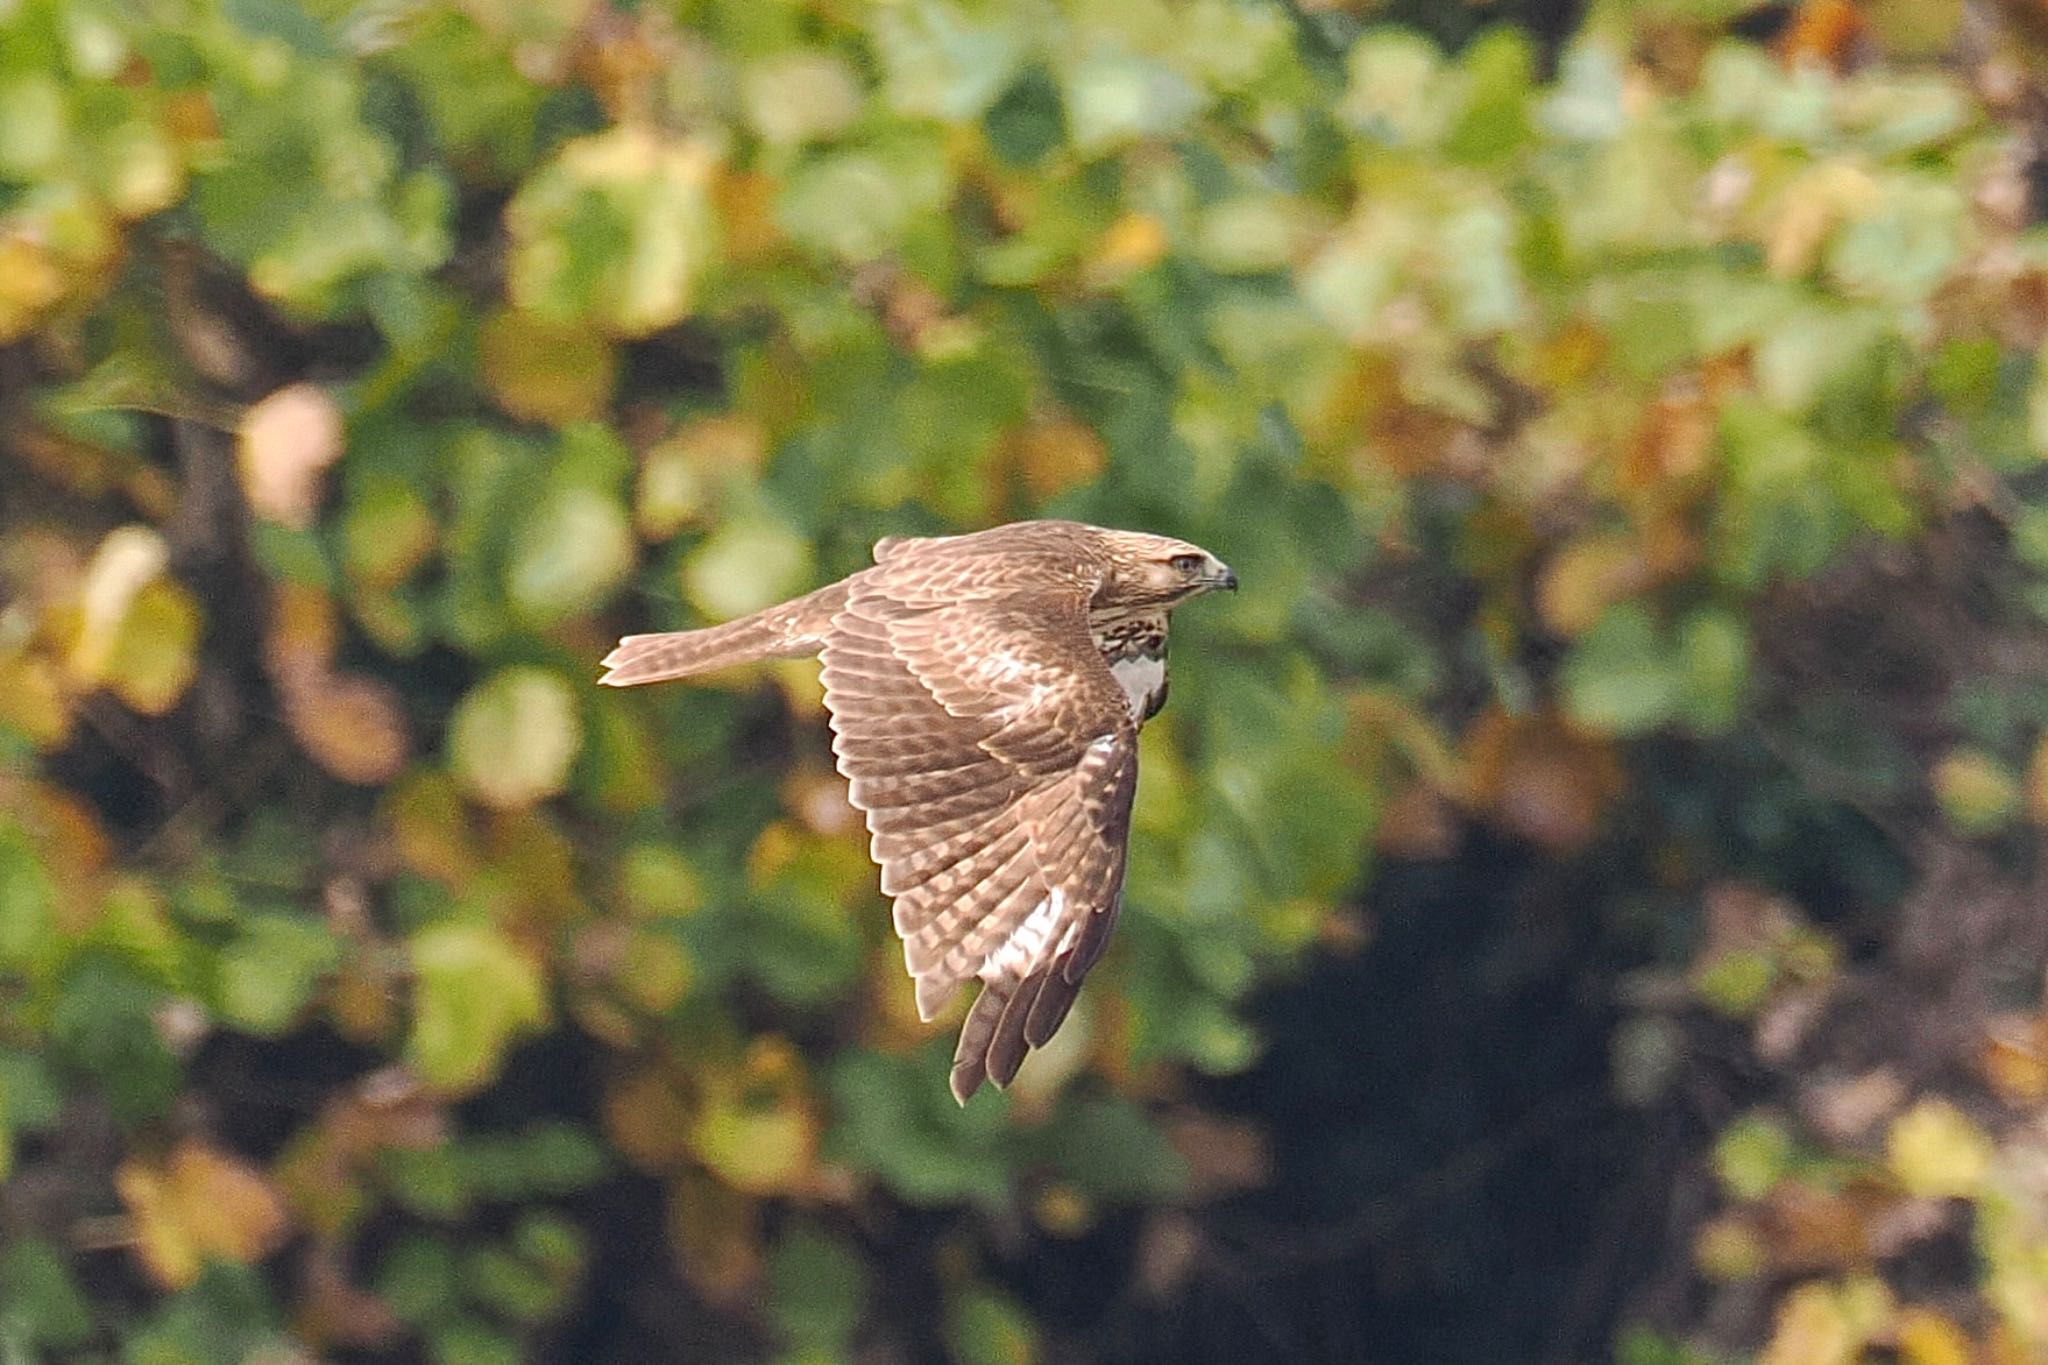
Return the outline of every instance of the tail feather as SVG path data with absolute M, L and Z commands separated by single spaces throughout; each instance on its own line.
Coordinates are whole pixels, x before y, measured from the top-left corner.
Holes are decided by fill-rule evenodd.
M 598 682 L 615 687 L 659 682 L 772 658 L 792 658 L 815 654 L 822 646 L 833 615 L 845 604 L 846 588 L 843 582 L 728 623 L 702 629 L 626 636 L 601 662 L 606 671 Z

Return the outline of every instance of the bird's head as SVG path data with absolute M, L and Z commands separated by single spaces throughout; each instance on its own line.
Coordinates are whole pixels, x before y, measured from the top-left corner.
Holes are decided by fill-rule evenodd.
M 1216 589 L 1235 590 L 1238 585 L 1235 573 L 1216 556 L 1191 543 L 1149 533 L 1109 530 L 1101 531 L 1111 568 L 1093 602 L 1097 610 L 1121 611 L 1171 607 L 1191 597 Z

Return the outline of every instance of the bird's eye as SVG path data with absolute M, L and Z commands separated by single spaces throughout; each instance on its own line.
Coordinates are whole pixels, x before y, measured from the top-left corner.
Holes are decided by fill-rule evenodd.
M 1180 554 L 1172 557 L 1169 561 L 1170 567 L 1182 575 L 1192 576 L 1200 572 L 1204 566 L 1204 557 L 1197 554 Z

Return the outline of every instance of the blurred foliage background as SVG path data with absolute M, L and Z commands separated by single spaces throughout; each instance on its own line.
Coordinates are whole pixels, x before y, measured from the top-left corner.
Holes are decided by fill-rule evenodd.
M 2013 1365 L 2048 1359 L 2048 743 L 2048 232 L 2043 231 L 2048 19 L 2032 0 L 1602 0 L 1589 6 L 1345 0 L 0 0 L 0 1362 L 1308 1361 Z M 1245 589 L 1181 614 L 1172 706 L 1146 731 L 1125 921 L 1075 1020 L 1007 1095 L 955 1110 L 944 1088 L 951 1029 L 920 1026 L 805 665 L 621 696 L 590 685 L 616 634 L 724 619 L 859 567 L 872 541 L 1041 513 L 1187 535 L 1234 563 Z

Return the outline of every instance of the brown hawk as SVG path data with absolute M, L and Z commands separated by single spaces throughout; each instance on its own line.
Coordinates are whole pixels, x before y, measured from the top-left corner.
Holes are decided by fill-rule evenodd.
M 625 686 L 672 679 L 766 658 L 819 656 L 836 762 L 866 823 L 923 1019 L 932 1019 L 970 976 L 983 984 L 963 1027 L 951 1073 L 951 1090 L 963 1105 L 986 1078 L 1003 1088 L 1031 1049 L 1045 1044 L 1063 1022 L 1119 911 L 1136 770 L 1136 731 L 1165 701 L 1168 612 L 1188 597 L 1238 586 L 1233 571 L 1198 546 L 1161 536 L 1048 519 L 942 538 L 885 538 L 875 546 L 873 566 L 795 600 L 707 629 L 625 637 L 604 661 L 603 684 Z

